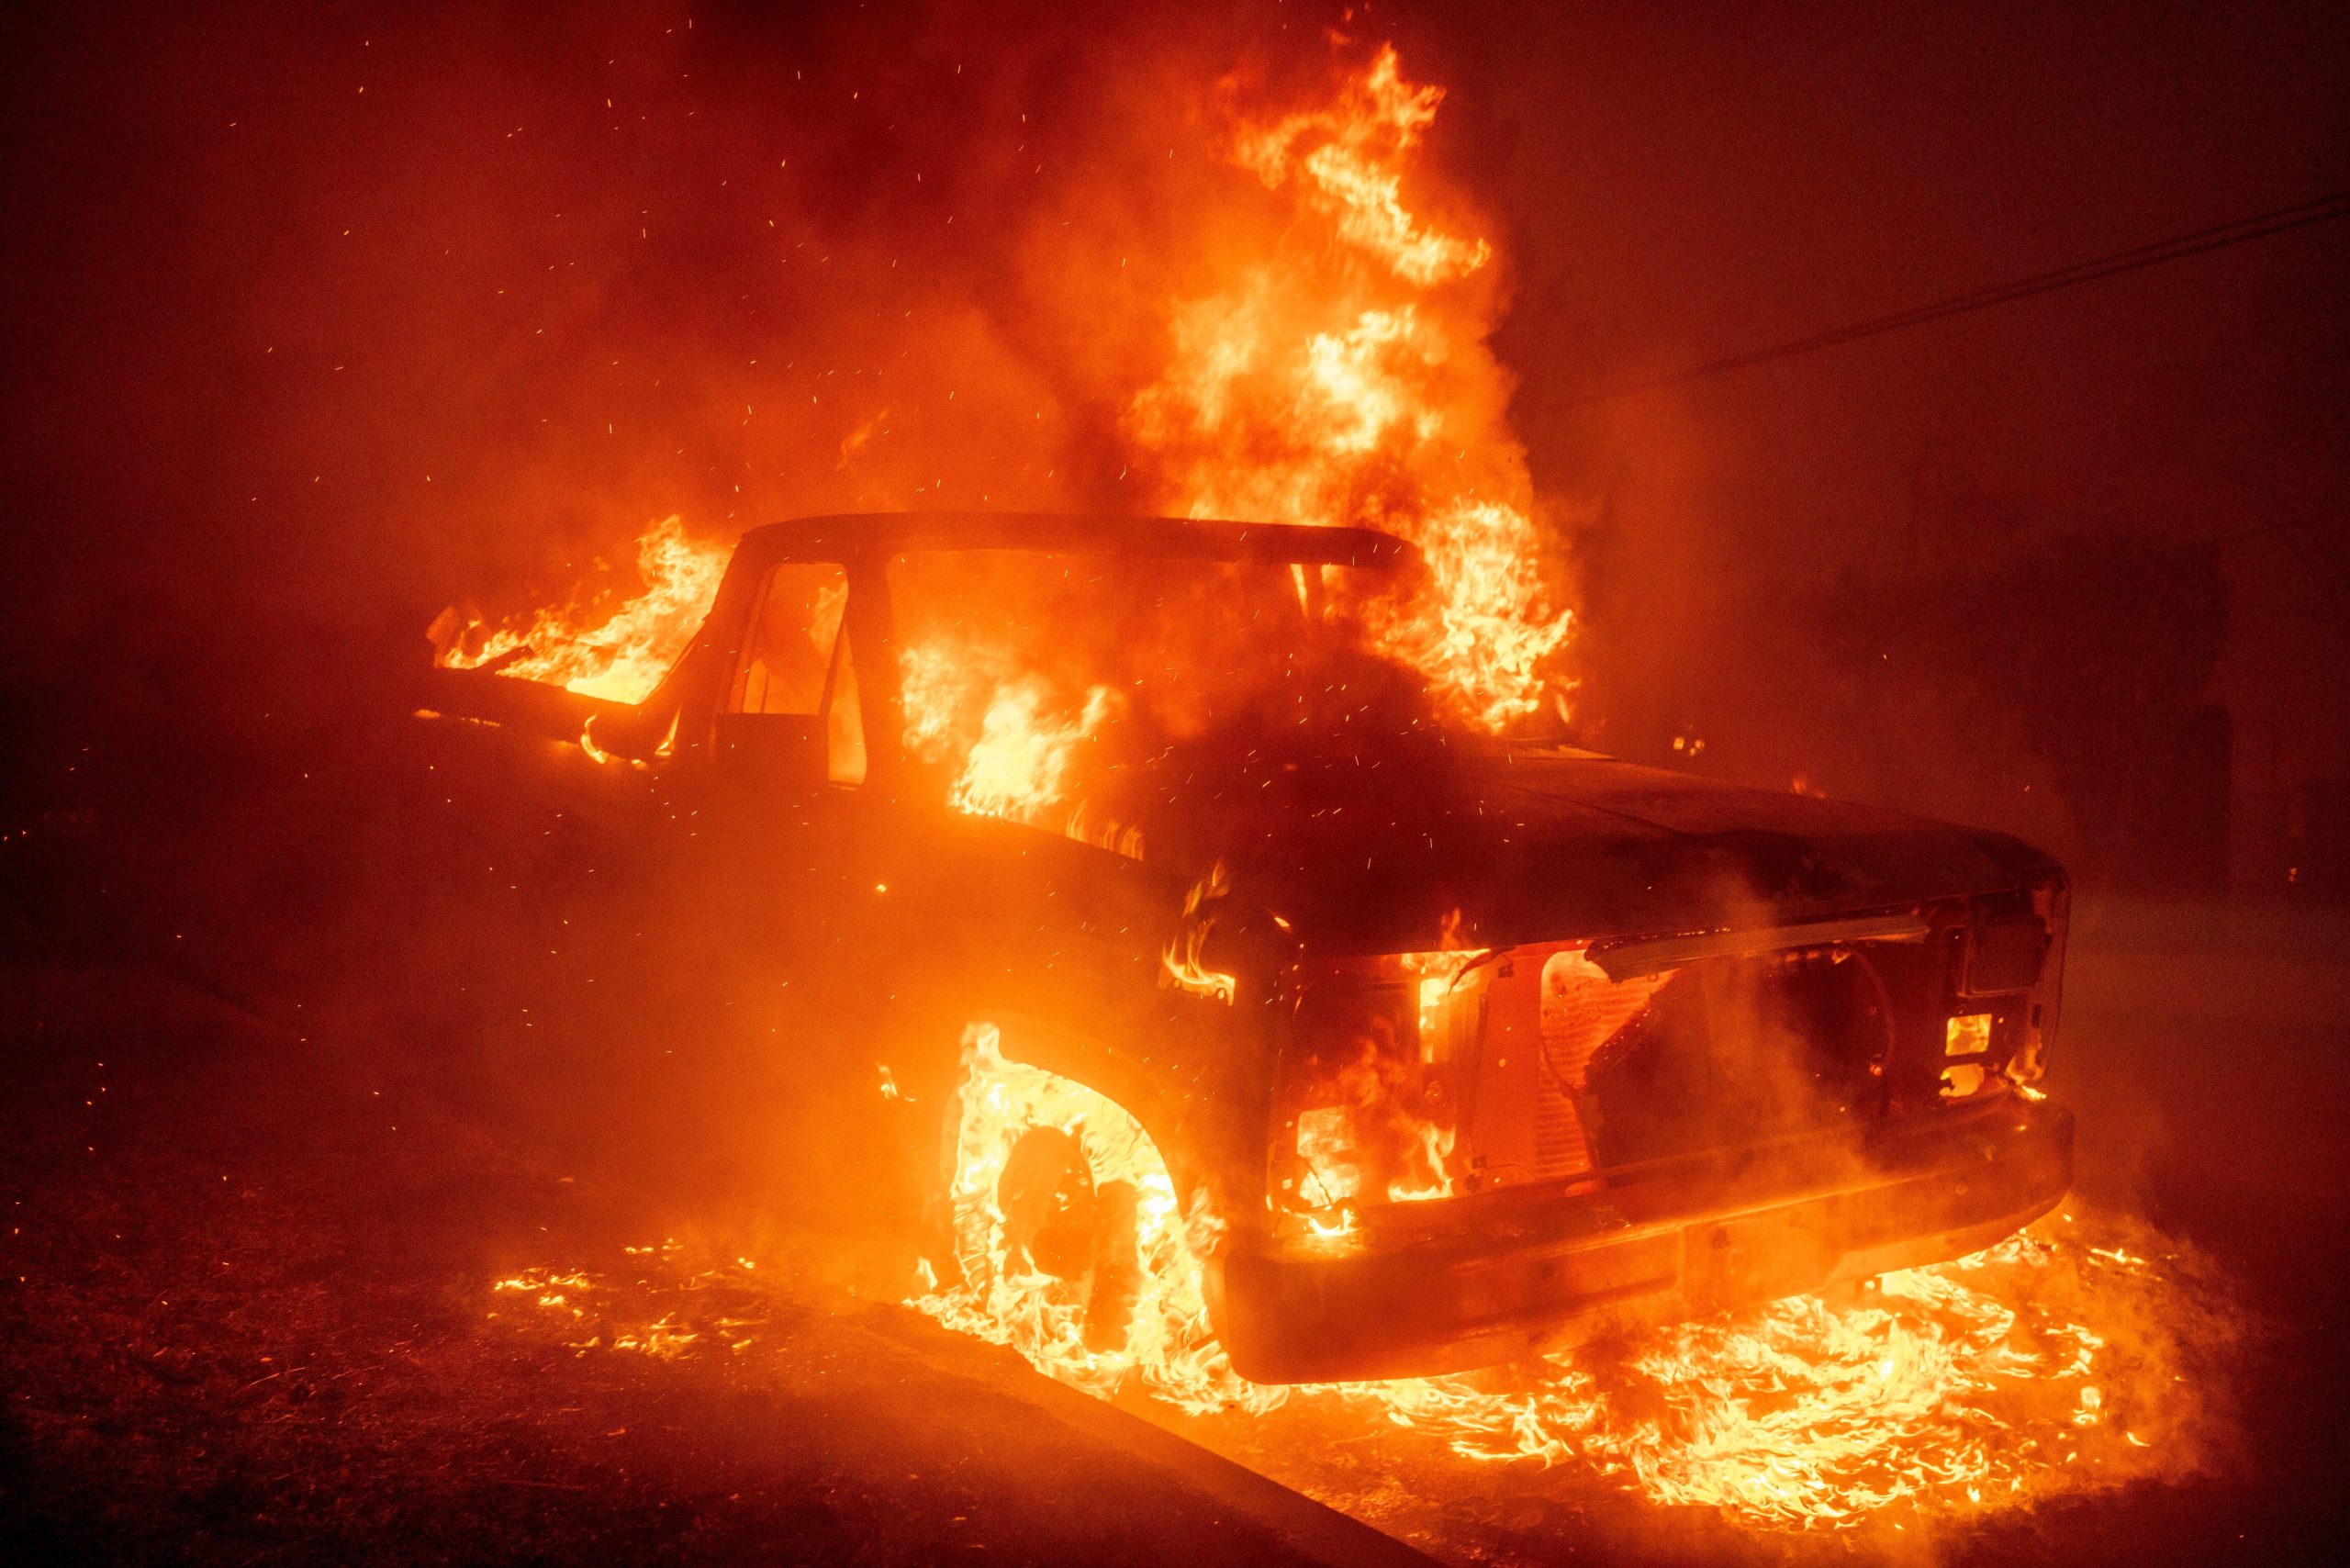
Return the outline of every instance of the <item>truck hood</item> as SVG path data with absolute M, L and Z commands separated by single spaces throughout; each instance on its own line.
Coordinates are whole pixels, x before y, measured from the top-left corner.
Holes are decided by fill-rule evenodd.
M 1472 749 L 1457 742 L 1410 753 L 1268 763 L 1167 791 L 1144 823 L 1150 859 L 1180 875 L 1201 879 L 1220 862 L 1235 894 L 1286 919 L 1300 937 L 1328 952 L 1396 952 L 1436 948 L 1449 923 L 1460 944 L 1475 946 L 1782 924 L 2062 879 L 2053 860 L 2018 839 L 1873 807 L 1742 787 L 1567 749 Z

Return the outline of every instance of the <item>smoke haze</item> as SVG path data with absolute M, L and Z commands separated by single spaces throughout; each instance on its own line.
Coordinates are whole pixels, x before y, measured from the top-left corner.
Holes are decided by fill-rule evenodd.
M 1492 215 L 1513 420 L 1584 597 L 1577 717 L 1603 749 L 2012 826 L 2120 882 L 2281 882 L 2311 790 L 2350 775 L 2344 643 L 2342 234 L 2320 229 L 1889 338 L 1607 402 L 1584 400 L 1629 380 L 2319 193 L 2344 168 L 2340 19 L 2323 7 L 1994 9 L 1857 5 L 1606 18 L 1549 9 L 1234 6 L 1097 17 L 1077 30 L 1054 8 L 932 5 L 811 9 L 262 7 L 199 20 L 163 7 L 10 21 L 8 556 L 7 674 L 21 704 L 153 716 L 336 701 L 337 672 L 408 655 L 424 621 L 453 598 L 509 614 L 626 577 L 637 532 L 674 511 L 708 534 L 811 510 L 935 505 L 1132 509 L 1151 502 L 1121 428 L 1174 302 L 1210 297 L 1218 247 L 1264 221 L 1261 184 L 1211 152 L 1231 93 L 1296 102 L 1382 39 L 1449 95 L 1427 154 L 1431 184 Z M 2150 747 L 2181 783 L 2145 785 Z

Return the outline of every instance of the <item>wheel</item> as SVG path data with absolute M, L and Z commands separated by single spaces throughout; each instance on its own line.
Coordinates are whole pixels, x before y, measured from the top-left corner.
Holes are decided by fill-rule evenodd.
M 1120 1180 L 1097 1183 L 1080 1139 L 1057 1127 L 1035 1126 L 1022 1134 L 1010 1151 L 996 1188 L 997 1207 L 1002 1217 L 1007 1266 L 1025 1264 L 1036 1271 L 1067 1282 L 1077 1292 L 1083 1342 L 1096 1351 L 1123 1347 L 1141 1285 L 1137 1242 L 1138 1194 L 1133 1183 Z

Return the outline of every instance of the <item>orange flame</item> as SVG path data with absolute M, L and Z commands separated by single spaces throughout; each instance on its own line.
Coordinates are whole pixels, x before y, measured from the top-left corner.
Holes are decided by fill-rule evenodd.
M 1058 700 L 1051 685 L 1037 674 L 1003 673 L 1004 655 L 934 641 L 908 647 L 900 659 L 906 750 L 926 763 L 953 763 L 958 770 L 947 796 L 951 808 L 972 814 L 1002 817 L 1087 838 L 1080 810 L 1068 804 L 1073 790 L 1072 768 L 1078 747 L 1099 730 L 1115 710 L 1116 699 L 1108 687 L 1092 686 L 1073 713 Z
M 1283 1393 L 1239 1380 L 1209 1326 L 1198 1262 L 1217 1242 L 1204 1215 L 1180 1215 L 1174 1184 L 1153 1142 L 1129 1112 L 1077 1082 L 1004 1057 L 995 1026 L 977 1024 L 966 1031 L 956 1170 L 951 1192 L 960 1282 L 925 1293 L 912 1304 L 951 1327 L 1013 1349 L 1060 1380 L 1106 1396 L 1137 1374 L 1160 1394 L 1194 1412 L 1236 1406 L 1266 1410 L 1279 1404 Z M 1022 1138 L 1040 1128 L 1077 1138 L 1097 1191 L 1115 1183 L 1130 1187 L 1137 1203 L 1130 1263 L 1141 1285 L 1121 1330 L 1105 1338 L 1089 1319 L 1093 1305 L 1080 1268 L 1053 1273 L 1014 1247 L 1002 1199 L 1002 1181 Z
M 731 550 L 725 545 L 688 538 L 678 516 L 673 515 L 651 524 L 637 543 L 637 563 L 643 590 L 591 625 L 596 606 L 542 610 L 526 628 L 499 628 L 471 655 L 452 652 L 444 661 L 453 667 L 472 667 L 523 647 L 530 653 L 501 666 L 501 673 L 562 686 L 574 692 L 626 702 L 641 701 L 653 691 L 694 635 L 715 594 Z
M 1483 343 L 1498 315 L 1488 241 L 1449 232 L 1406 206 L 1405 180 L 1443 91 L 1406 82 L 1391 46 L 1343 84 L 1331 104 L 1240 129 L 1228 154 L 1295 209 L 1265 252 L 1233 263 L 1225 286 L 1173 312 L 1170 363 L 1130 404 L 1127 434 L 1158 465 L 1168 507 L 1192 514 L 1378 527 L 1419 544 L 1431 572 L 1428 595 L 1375 628 L 1387 649 L 1422 671 L 1460 718 L 1495 730 L 1543 705 L 1572 621 L 1548 589 L 1524 450 L 1505 423 L 1509 378 Z
M 1091 688 L 1080 712 L 1070 717 L 1048 712 L 1050 695 L 1041 679 L 1024 678 L 999 688 L 989 703 L 978 739 L 972 745 L 949 798 L 955 810 L 1031 821 L 1067 798 L 1071 755 L 1078 744 L 1099 728 L 1111 705 L 1107 688 Z
M 1363 608 L 1378 643 L 1421 671 L 1458 719 L 1496 730 L 1539 708 L 1554 694 L 1572 619 L 1552 590 L 1523 448 L 1505 425 L 1510 380 L 1484 343 L 1500 312 L 1491 241 L 1427 216 L 1420 155 L 1444 92 L 1406 80 L 1393 48 L 1385 46 L 1322 103 L 1268 117 L 1238 117 L 1222 155 L 1263 185 L 1277 218 L 1259 249 L 1218 258 L 1223 285 L 1168 312 L 1169 357 L 1147 384 L 1125 395 L 1125 436 L 1169 510 L 1202 515 L 1372 526 L 1401 533 L 1419 545 L 1429 569 L 1428 590 L 1406 607 L 1379 600 Z M 1108 715 L 1102 692 L 1069 705 L 1025 670 L 990 669 L 970 652 L 928 648 L 905 655 L 907 741 L 934 763 L 948 742 L 968 749 L 951 793 L 958 809 L 1034 822 L 1067 810 L 1069 757 Z M 506 672 L 622 701 L 644 698 L 689 640 L 724 568 L 724 551 L 689 539 L 674 515 L 650 526 L 637 544 L 643 591 L 597 620 L 599 605 L 568 606 L 492 633 L 476 653 L 449 655 L 461 667 L 528 649 Z
M 1493 252 L 1486 241 L 1451 237 L 1421 223 L 1404 205 L 1398 160 L 1416 148 L 1445 95 L 1439 86 L 1416 86 L 1402 78 L 1399 58 L 1392 46 L 1383 47 L 1361 76 L 1348 84 L 1337 106 L 1292 115 L 1270 127 L 1244 133 L 1234 151 L 1234 159 L 1276 188 L 1299 173 L 1311 189 L 1307 203 L 1335 221 L 1341 241 L 1383 260 L 1398 276 L 1422 288 L 1465 275 L 1483 266 Z M 1302 141 L 1313 146 L 1301 159 L 1296 150 Z
M 1161 953 L 1163 982 L 1186 993 L 1232 1004 L 1237 992 L 1237 977 L 1231 973 L 1208 968 L 1203 961 L 1203 952 L 1214 915 L 1202 913 L 1203 907 L 1223 898 L 1228 890 L 1228 873 L 1223 861 L 1214 863 L 1208 876 L 1193 885 L 1186 896 L 1177 935 Z

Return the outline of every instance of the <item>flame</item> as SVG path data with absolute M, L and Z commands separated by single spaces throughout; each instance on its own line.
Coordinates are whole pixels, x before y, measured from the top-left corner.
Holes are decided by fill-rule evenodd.
M 1420 1202 L 1452 1196 L 1455 1190 L 1451 1165 L 1456 1137 L 1455 1128 L 1421 1118 L 1413 1129 L 1419 1142 L 1404 1171 L 1391 1180 L 1386 1195 L 1393 1203 Z
M 1234 160 L 1276 188 L 1298 174 L 1309 188 L 1308 204 L 1335 221 L 1340 240 L 1384 261 L 1398 276 L 1422 288 L 1458 278 L 1484 266 L 1493 252 L 1483 240 L 1460 240 L 1422 224 L 1403 204 L 1398 160 L 1416 147 L 1445 95 L 1439 86 L 1416 86 L 1404 80 L 1393 46 L 1382 48 L 1367 69 L 1330 108 L 1303 112 L 1242 135 L 1234 150 Z M 1311 143 L 1311 151 L 1298 157 L 1300 142 Z
M 1085 1085 L 1004 1057 L 991 1025 L 966 1032 L 953 1202 L 960 1282 L 939 1288 L 929 1262 L 913 1305 L 955 1329 L 1016 1349 L 1042 1372 L 1103 1397 L 1138 1388 L 1185 1410 L 1304 1421 L 1351 1413 L 1441 1445 L 1461 1460 L 1573 1467 L 1665 1505 L 1710 1508 L 1751 1527 L 1848 1529 L 1877 1517 L 1959 1517 L 2194 1466 L 2200 1407 L 2185 1383 L 2191 1338 L 2226 1338 L 2177 1267 L 2153 1262 L 2146 1243 L 2096 1248 L 2075 1237 L 2069 1215 L 1948 1264 L 1886 1273 L 1840 1297 L 1807 1295 L 1667 1327 L 1629 1331 L 1607 1345 L 1472 1375 L 1295 1387 L 1257 1385 L 1237 1376 L 1211 1333 L 1201 1291 L 1201 1264 L 1219 1240 L 1203 1210 L 1179 1223 L 1177 1193 L 1148 1136 L 1128 1113 Z M 1040 1126 L 1076 1137 L 1099 1185 L 1127 1182 L 1145 1195 L 1130 1262 L 1141 1282 L 1127 1329 L 1111 1343 L 1088 1342 L 1082 1282 L 1038 1267 L 1011 1242 L 998 1187 L 1022 1137 Z M 1315 1225 L 1312 1245 L 1340 1249 L 1356 1243 L 1354 1215 L 1342 1211 Z
M 1080 1083 L 1003 1057 L 996 1026 L 974 1024 L 965 1034 L 956 1173 L 950 1189 L 959 1282 L 922 1294 L 912 1304 L 953 1328 L 1017 1350 L 1042 1371 L 1105 1397 L 1133 1379 L 1187 1410 L 1202 1412 L 1231 1406 L 1263 1410 L 1279 1404 L 1282 1393 L 1239 1380 L 1209 1326 L 1198 1260 L 1216 1245 L 1216 1231 L 1203 1209 L 1181 1216 L 1174 1184 L 1154 1144 L 1130 1113 Z M 1020 1140 L 1039 1128 L 1075 1137 L 1090 1168 L 1094 1190 L 1123 1182 L 1136 1195 L 1131 1260 L 1140 1285 L 1121 1333 L 1089 1343 L 1089 1301 L 1081 1282 L 1046 1270 L 1013 1248 L 999 1187 Z
M 1304 1059 L 1311 1075 L 1299 1085 L 1294 1147 L 1301 1166 L 1292 1203 L 1286 1186 L 1277 1212 L 1283 1231 L 1327 1241 L 1354 1233 L 1352 1209 L 1365 1202 L 1410 1203 L 1452 1197 L 1464 1172 L 1454 1168 L 1458 1131 L 1435 1064 L 1449 1048 L 1457 985 L 1489 951 L 1457 946 L 1458 912 L 1444 924 L 1445 948 L 1379 959 L 1382 972 L 1407 984 L 1416 1002 L 1417 1052 L 1399 1051 L 1381 1018 L 1367 1018 L 1354 1030 L 1334 1036 Z
M 1417 1111 L 1419 1064 L 1393 1060 L 1363 1039 L 1353 1053 L 1331 1059 L 1310 1091 L 1320 1103 L 1298 1110 L 1295 1149 L 1305 1169 L 1297 1197 L 1314 1210 L 1352 1207 L 1378 1194 L 1392 1204 L 1449 1197 L 1457 1190 L 1451 1164 L 1457 1129 Z M 1330 1221 L 1327 1214 L 1300 1215 L 1316 1230 L 1321 1232 Z
M 1394 49 L 1384 46 L 1318 103 L 1271 114 L 1237 113 L 1217 153 L 1264 190 L 1269 206 L 1262 241 L 1209 259 L 1217 283 L 1199 297 L 1159 307 L 1169 352 L 1114 389 L 1127 449 L 1154 480 L 1156 505 L 1193 515 L 1359 524 L 1393 531 L 1416 543 L 1429 568 L 1428 589 L 1408 603 L 1375 599 L 1359 607 L 1376 644 L 1420 670 L 1456 719 L 1495 730 L 1559 700 L 1558 661 L 1572 623 L 1552 588 L 1523 448 L 1505 425 L 1510 380 L 1486 344 L 1501 305 L 1494 245 L 1454 218 L 1430 217 L 1422 153 L 1444 90 L 1406 79 Z M 1069 760 L 1114 711 L 1103 688 L 1073 698 L 1032 670 L 969 647 L 926 646 L 902 652 L 907 745 L 934 764 L 959 756 L 950 800 L 957 809 L 1049 826 L 1128 853 L 1139 850 L 1114 823 L 1076 831 Z M 689 539 L 676 515 L 651 524 L 637 543 L 643 591 L 599 617 L 600 603 L 543 610 L 526 627 L 505 626 L 448 663 L 468 667 L 522 652 L 504 672 L 627 702 L 647 696 L 690 639 L 724 569 L 724 550 Z M 852 431 L 845 453 L 870 432 Z
M 542 610 L 526 628 L 503 627 L 488 635 L 476 654 L 451 652 L 444 661 L 452 667 L 473 667 L 525 648 L 528 653 L 499 666 L 502 674 L 561 686 L 580 694 L 634 703 L 649 696 L 689 643 L 712 600 L 731 551 L 726 545 L 688 538 L 677 514 L 652 523 L 637 543 L 637 565 L 643 590 L 592 625 L 595 606 Z
M 973 711 L 985 700 L 991 683 L 981 670 L 974 651 L 941 641 L 930 641 L 902 648 L 900 656 L 904 747 L 909 754 L 929 764 L 946 762 Z M 959 744 L 968 746 L 969 738 L 961 738 Z
M 1073 712 L 1043 677 L 1033 673 L 1005 673 L 1009 656 L 1000 652 L 934 640 L 906 648 L 900 656 L 904 743 L 909 753 L 928 763 L 953 763 L 958 771 L 948 791 L 948 805 L 968 814 L 996 816 L 1067 833 L 1071 836 L 1138 855 L 1139 837 L 1129 844 L 1117 827 L 1091 828 L 1084 819 L 1081 801 L 1071 803 L 1073 764 L 1079 745 L 1098 732 L 1117 708 L 1116 697 L 1106 686 L 1092 685 Z
M 1572 622 L 1548 588 L 1524 450 L 1505 423 L 1509 378 L 1484 344 L 1500 310 L 1488 241 L 1449 231 L 1407 205 L 1405 185 L 1443 91 L 1406 81 L 1392 45 L 1340 85 L 1331 103 L 1237 129 L 1226 155 L 1288 207 L 1262 252 L 1227 261 L 1225 286 L 1174 309 L 1169 323 L 1170 361 L 1128 408 L 1128 438 L 1158 465 L 1166 506 L 1192 514 L 1376 527 L 1398 532 L 1419 545 L 1430 571 L 1430 591 L 1415 606 L 1380 610 L 1373 628 L 1385 649 L 1420 669 L 1459 718 L 1494 730 L 1543 706 Z
M 1353 1108 L 1343 1104 L 1305 1109 L 1297 1117 L 1296 1148 L 1308 1170 L 1309 1198 L 1319 1210 L 1347 1204 L 1359 1196 L 1363 1183 L 1359 1140 L 1354 1129 Z
M 1237 992 L 1237 977 L 1227 972 L 1206 969 L 1194 955 L 1180 955 L 1176 946 L 1171 945 L 1162 955 L 1162 972 L 1170 985 L 1183 992 L 1231 1004 Z
M 1176 937 L 1162 953 L 1162 973 L 1167 983 L 1187 993 L 1232 1004 L 1237 992 L 1237 977 L 1231 973 L 1206 968 L 1202 955 L 1214 916 L 1201 914 L 1202 909 L 1225 896 L 1230 888 L 1225 864 L 1217 860 L 1208 874 L 1187 892 Z
M 1109 689 L 1096 685 L 1088 691 L 1082 709 L 1074 715 L 1051 711 L 1051 694 L 1042 680 L 1029 676 L 1000 687 L 990 700 L 977 741 L 972 745 L 948 800 L 956 810 L 1033 823 L 1069 796 L 1071 756 L 1077 745 L 1100 728 L 1111 707 Z
M 1458 910 L 1446 916 L 1442 935 L 1447 946 L 1438 951 L 1401 954 L 1395 961 L 1404 976 L 1415 983 L 1419 1031 L 1423 1042 L 1434 1039 L 1445 1023 L 1445 1013 L 1457 982 L 1464 972 L 1493 951 L 1486 948 L 1467 949 L 1457 946 Z

